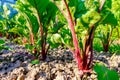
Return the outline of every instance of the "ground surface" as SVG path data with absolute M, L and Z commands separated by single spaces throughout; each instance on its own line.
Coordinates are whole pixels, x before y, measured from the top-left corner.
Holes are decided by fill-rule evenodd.
M 4 50 L 0 51 L 0 80 L 80 80 L 79 77 L 77 65 L 74 59 L 73 59 L 72 55 L 69 51 L 62 48 L 55 49 L 51 50 L 49 50 L 48 56 L 46 61 L 40 61 L 40 63 L 35 65 L 33 65 L 30 63 L 32 58 L 24 47 L 24 46 L 13 44 L 15 43 L 8 43 L 6 45 L 14 49 L 12 51 L 6 50 Z M 100 53 L 94 52 L 94 62 L 101 62 L 105 63 L 106 66 L 111 69 L 116 70 L 120 75 L 120 55 L 116 55 L 112 56 L 111 54 L 107 53 Z M 83 80 L 97 80 L 97 76 L 95 72 L 93 71 L 91 75 L 87 76 L 87 78 L 84 76 L 85 79 Z

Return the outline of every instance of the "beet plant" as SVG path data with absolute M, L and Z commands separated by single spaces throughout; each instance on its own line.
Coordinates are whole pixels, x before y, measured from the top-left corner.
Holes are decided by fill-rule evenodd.
M 102 44 L 104 51 L 104 52 L 108 52 L 109 50 L 110 44 L 111 44 L 113 40 L 112 39 L 113 28 L 109 25 L 104 25 L 106 26 L 101 25 L 101 28 L 97 29 L 100 30 L 97 32 L 99 33 L 95 35 L 98 35 L 95 37 L 99 38 L 102 43 Z
M 93 43 L 94 33 L 97 27 L 98 26 L 104 24 L 102 25 L 108 24 L 112 25 L 116 25 L 117 23 L 115 19 L 114 14 L 110 11 L 112 2 L 110 1 L 112 0 L 108 1 L 105 0 L 99 1 L 90 0 L 92 1 L 73 0 L 67 1 L 68 0 L 64 0 L 58 1 L 60 0 L 54 0 L 53 2 L 56 4 L 60 11 L 64 16 L 68 24 L 69 25 L 65 24 L 69 27 L 70 31 L 70 32 L 72 39 L 70 43 L 73 42 L 73 45 L 67 44 L 66 43 L 63 37 L 62 42 L 62 43 L 66 45 L 70 49 L 73 54 L 75 59 L 76 59 L 78 66 L 78 68 L 80 71 L 81 78 L 84 73 L 91 72 L 92 67 L 93 51 Z M 68 30 L 67 28 L 66 31 Z M 65 35 L 64 32 L 63 34 Z
M 23 2 L 22 0 L 18 0 L 17 3 L 16 7 L 20 13 L 21 14 L 19 18 L 18 19 L 24 23 L 23 21 L 26 21 L 25 25 L 27 26 L 28 30 L 28 34 L 27 38 L 30 43 L 30 44 L 25 45 L 33 52 L 31 53 L 35 53 L 33 54 L 38 56 L 37 57 L 41 54 L 42 54 L 42 60 L 45 60 L 46 58 L 47 53 L 49 48 L 50 48 L 49 40 L 47 39 L 48 37 L 48 32 L 49 28 L 53 26 L 54 25 L 53 21 L 55 21 L 55 17 L 57 9 L 57 8 L 53 3 L 48 0 L 26 0 Z
M 120 8 L 118 7 L 119 3 L 119 1 L 116 1 L 112 0 L 108 3 L 110 4 L 108 9 L 110 9 L 110 12 L 106 15 L 106 19 L 105 19 L 102 21 L 103 25 L 99 25 L 96 31 L 96 36 L 95 37 L 99 39 L 100 39 L 101 43 L 102 41 L 103 50 L 106 52 L 110 51 L 109 50 L 110 45 L 115 43 L 113 42 L 119 38 L 119 10 Z

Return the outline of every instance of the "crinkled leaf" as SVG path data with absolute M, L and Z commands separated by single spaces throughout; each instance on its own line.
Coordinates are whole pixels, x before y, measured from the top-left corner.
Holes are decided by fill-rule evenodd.
M 87 13 L 83 15 L 81 19 L 82 23 L 83 23 L 89 26 L 93 25 L 99 21 L 101 17 L 99 13 L 93 9 L 91 9 L 91 10 L 87 12 Z

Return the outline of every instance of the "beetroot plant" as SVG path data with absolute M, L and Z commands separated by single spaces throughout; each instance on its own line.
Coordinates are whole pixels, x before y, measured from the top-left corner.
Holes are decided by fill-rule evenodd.
M 55 20 L 55 16 L 56 14 L 57 8 L 51 1 L 47 0 L 24 0 L 24 3 L 22 0 L 18 0 L 17 3 L 16 7 L 18 10 L 20 14 L 20 17 L 17 19 L 21 21 L 18 22 L 21 22 L 25 24 L 25 26 L 27 26 L 28 35 L 27 38 L 30 43 L 31 44 L 26 44 L 26 48 L 27 47 L 33 52 L 31 53 L 35 53 L 33 54 L 38 56 L 37 57 L 41 54 L 42 56 L 42 60 L 45 60 L 46 58 L 46 57 L 48 50 L 50 47 L 49 43 L 47 39 L 48 35 L 48 29 L 53 26 L 53 21 Z M 23 22 L 27 21 L 26 22 L 26 23 Z
M 110 19 L 114 20 L 115 18 L 111 11 L 109 10 L 111 7 L 111 2 L 103 0 L 101 1 L 95 1 L 93 0 L 89 1 L 77 0 L 73 0 L 67 1 L 69 0 L 64 0 L 58 1 L 60 0 L 54 0 L 53 2 L 56 4 L 60 11 L 64 16 L 67 22 L 68 22 L 68 26 L 70 30 L 72 39 L 73 45 L 67 45 L 67 46 L 71 51 L 73 54 L 75 59 L 76 59 L 78 66 L 78 68 L 80 72 L 81 78 L 84 73 L 91 72 L 92 65 L 93 53 L 93 43 L 94 33 L 98 25 L 103 24 L 103 25 L 109 23 L 114 25 L 117 22 L 112 22 L 108 19 Z M 66 45 L 64 38 L 62 40 L 65 45 Z M 105 16 L 106 15 L 108 16 Z
M 109 50 L 109 48 L 112 43 L 116 38 L 117 40 L 118 34 L 114 31 L 118 31 L 115 29 L 118 29 L 110 25 L 103 25 L 105 26 L 101 25 L 97 28 L 100 28 L 96 30 L 96 34 L 97 33 L 95 37 L 99 39 L 100 39 L 101 42 L 103 47 L 104 52 L 108 52 Z
M 101 22 L 102 24 L 97 27 L 99 28 L 97 28 L 95 37 L 100 39 L 102 43 L 103 49 L 105 52 L 109 51 L 109 48 L 112 43 L 112 41 L 113 43 L 115 39 L 116 40 L 119 36 L 119 28 L 118 30 L 119 22 L 118 24 L 119 18 L 119 10 L 120 8 L 118 7 L 119 3 L 118 4 L 119 1 L 110 0 L 110 2 L 106 2 L 106 5 L 104 6 L 105 10 L 101 11 L 105 13 L 102 14 L 102 15 L 107 14 L 105 15 L 105 19 L 102 19 Z M 109 6 L 107 7 L 105 6 L 107 5 L 109 4 Z M 116 6 L 113 5 L 118 5 Z M 108 14 L 107 12 L 108 10 Z M 106 11 L 106 13 L 105 12 Z

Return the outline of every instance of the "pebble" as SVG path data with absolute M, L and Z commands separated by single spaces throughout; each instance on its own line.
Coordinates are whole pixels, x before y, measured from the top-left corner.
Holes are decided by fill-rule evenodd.
M 4 57 L 0 56 L 0 61 L 3 61 L 4 59 Z
M 63 73 L 57 72 L 57 75 L 55 79 L 53 80 L 65 80 L 65 76 L 63 75 L 61 74 Z
M 29 63 L 27 67 L 29 71 L 30 70 L 32 69 L 32 64 Z
M 120 67 L 120 63 L 118 63 L 118 67 Z
M 46 77 L 41 77 L 37 80 L 47 80 Z
M 92 78 L 90 79 L 96 79 L 98 77 L 94 74 L 93 73 L 90 77 Z
M 14 65 L 15 68 L 16 66 L 16 68 L 20 66 L 21 64 L 20 60 L 17 60 Z
M 24 80 L 25 78 L 23 74 L 22 74 L 18 76 L 17 80 Z
M 16 75 L 12 75 L 10 79 L 13 80 L 17 80 L 17 76 Z

